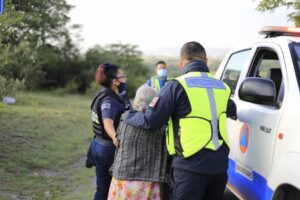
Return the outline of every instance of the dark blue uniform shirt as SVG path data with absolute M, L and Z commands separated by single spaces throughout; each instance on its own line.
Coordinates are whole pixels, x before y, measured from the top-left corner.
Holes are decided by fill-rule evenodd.
M 147 109 L 145 113 L 130 111 L 126 117 L 127 123 L 140 127 L 154 130 L 159 128 L 168 122 L 169 118 L 172 116 L 174 132 L 177 133 L 179 125 L 179 119 L 185 116 L 191 112 L 191 107 L 186 92 L 177 80 L 172 80 L 167 82 L 165 86 L 159 91 L 157 102 L 153 102 L 153 105 Z M 226 172 L 228 167 L 228 160 L 229 148 L 224 144 L 216 151 L 205 149 L 201 150 L 192 156 L 182 159 L 177 156 L 174 156 L 172 167 L 177 168 L 201 174 L 216 174 Z M 184 74 L 191 72 L 209 72 L 208 68 L 202 61 L 192 61 L 186 65 L 183 71 Z M 227 117 L 236 117 L 236 107 L 233 101 L 229 100 L 227 110 Z
M 121 115 L 122 114 L 125 112 L 126 108 L 125 104 L 123 103 L 122 103 L 115 98 L 108 96 L 104 98 L 101 105 L 101 109 L 102 119 L 108 118 L 113 120 L 115 129 L 117 129 L 118 125 Z

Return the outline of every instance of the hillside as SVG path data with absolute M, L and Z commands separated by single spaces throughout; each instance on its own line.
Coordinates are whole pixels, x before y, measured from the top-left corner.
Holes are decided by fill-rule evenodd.
M 76 95 L 56 96 L 49 93 L 21 93 L 16 96 L 17 104 L 9 106 L 0 103 L 0 199 L 92 199 L 94 188 L 94 169 L 88 169 L 84 167 L 85 155 L 88 143 L 92 137 L 90 119 L 90 98 Z

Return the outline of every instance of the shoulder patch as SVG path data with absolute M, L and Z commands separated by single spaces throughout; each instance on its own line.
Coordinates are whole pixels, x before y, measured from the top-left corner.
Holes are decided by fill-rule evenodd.
M 156 105 L 160 97 L 154 97 L 150 104 L 149 105 L 150 107 L 155 108 Z
M 111 107 L 111 103 L 103 103 L 101 106 L 101 110 L 110 109 Z

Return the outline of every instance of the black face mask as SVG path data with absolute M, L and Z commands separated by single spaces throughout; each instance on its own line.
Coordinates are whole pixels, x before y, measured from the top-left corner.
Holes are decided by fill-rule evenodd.
M 118 86 L 119 93 L 123 93 L 122 92 L 127 90 L 127 83 L 122 82 L 118 82 L 121 84 Z

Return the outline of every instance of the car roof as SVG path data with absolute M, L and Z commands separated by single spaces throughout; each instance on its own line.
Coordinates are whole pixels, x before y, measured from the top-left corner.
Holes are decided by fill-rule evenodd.
M 300 43 L 300 28 L 290 27 L 278 27 L 274 26 L 270 27 L 264 27 L 258 31 L 260 32 L 258 33 L 262 34 L 260 39 L 253 40 L 236 46 L 229 50 L 228 55 L 234 52 L 240 51 L 245 49 L 252 48 L 253 45 L 256 45 L 262 43 L 272 43 L 276 44 L 280 46 L 284 46 L 289 44 L 293 42 Z M 290 34 L 285 31 L 294 31 L 297 33 Z M 271 32 L 271 37 L 270 35 Z
M 259 39 L 253 40 L 249 42 L 241 44 L 230 50 L 230 52 L 233 52 L 241 50 L 247 48 L 251 48 L 253 45 L 261 43 L 272 43 L 277 44 L 280 46 L 287 45 L 293 42 L 295 42 L 300 43 L 300 37 L 288 36 L 276 36 L 278 37 L 267 38 L 263 37 Z
M 282 43 L 287 43 L 296 42 L 300 42 L 300 37 L 290 36 L 275 36 L 277 37 L 267 38 L 262 38 L 256 41 L 259 42 L 264 42 L 269 41 L 267 42 Z

